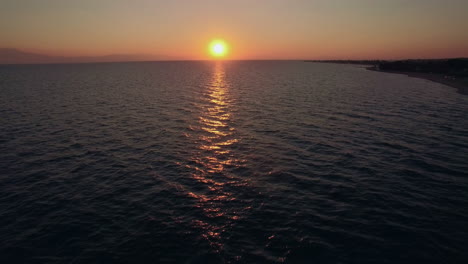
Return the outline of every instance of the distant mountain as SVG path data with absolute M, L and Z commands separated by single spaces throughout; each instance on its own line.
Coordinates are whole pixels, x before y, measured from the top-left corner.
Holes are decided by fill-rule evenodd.
M 168 60 L 175 59 L 167 56 L 148 55 L 142 54 L 116 54 L 101 56 L 78 56 L 74 57 L 58 56 L 54 56 L 42 54 L 27 52 L 16 49 L 8 48 L 0 48 L 0 64 L 34 64 L 57 63 L 76 63 L 99 62 L 113 62 L 136 61 L 147 61 Z

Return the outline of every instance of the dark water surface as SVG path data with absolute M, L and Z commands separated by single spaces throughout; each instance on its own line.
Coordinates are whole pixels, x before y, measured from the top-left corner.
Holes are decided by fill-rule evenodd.
M 0 66 L 0 263 L 373 263 L 468 263 L 468 97 L 458 94 L 455 89 L 420 79 L 369 71 L 357 66 L 290 62 L 162 62 L 68 65 Z

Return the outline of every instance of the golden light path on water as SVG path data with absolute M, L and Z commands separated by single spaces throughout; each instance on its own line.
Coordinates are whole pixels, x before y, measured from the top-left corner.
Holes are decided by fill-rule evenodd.
M 229 96 L 229 87 L 226 81 L 226 72 L 222 62 L 216 62 L 212 78 L 203 94 L 204 102 L 200 107 L 200 114 L 198 118 L 197 135 L 194 139 L 198 147 L 191 161 L 193 165 L 186 165 L 193 171 L 192 178 L 207 187 L 207 192 L 189 192 L 188 195 L 198 200 L 197 206 L 203 211 L 204 215 L 203 219 L 196 219 L 193 224 L 204 231 L 203 237 L 208 240 L 215 251 L 223 250 L 222 235 L 241 215 L 242 210 L 230 205 L 236 202 L 236 196 L 231 190 L 245 185 L 244 181 L 228 172 L 228 168 L 235 168 L 241 166 L 244 161 L 236 158 L 230 148 L 240 140 L 236 138 L 235 129 L 229 124 L 232 118 L 231 105 L 233 101 Z

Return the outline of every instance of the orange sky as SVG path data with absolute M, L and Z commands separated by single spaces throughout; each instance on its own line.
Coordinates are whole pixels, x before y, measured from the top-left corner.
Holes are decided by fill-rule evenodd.
M 58 55 L 65 55 L 148 54 L 162 55 L 172 59 L 209 59 L 208 45 L 214 39 L 224 39 L 230 46 L 229 59 L 378 59 L 468 57 L 468 35 L 466 15 L 468 4 L 466 0 L 275 0 L 239 0 L 235 1 L 221 0 L 166 0 L 86 0 L 74 1 L 52 0 L 2 0 L 0 12 L 0 47 L 7 47 Z

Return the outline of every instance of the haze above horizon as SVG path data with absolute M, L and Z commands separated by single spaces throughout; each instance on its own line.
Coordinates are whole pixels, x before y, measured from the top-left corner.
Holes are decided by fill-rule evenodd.
M 464 16 L 468 8 L 468 2 L 461 0 L 438 1 L 434 0 L 395 1 L 373 0 L 320 0 L 310 1 L 302 0 L 218 1 L 209 0 L 195 1 L 148 1 L 111 0 L 93 1 L 89 0 L 73 1 L 46 0 L 42 1 L 24 0 L 2 0 L 0 12 L 0 46 L 57 56 L 97 56 L 111 54 L 156 54 L 170 58 L 183 59 L 210 59 L 209 43 L 214 39 L 222 39 L 229 43 L 230 52 L 225 59 L 382 59 L 468 57 L 468 33 Z

